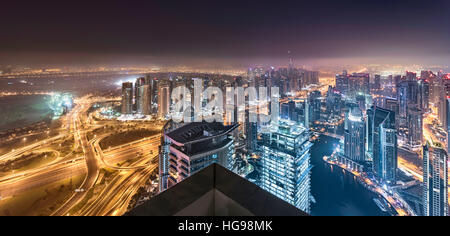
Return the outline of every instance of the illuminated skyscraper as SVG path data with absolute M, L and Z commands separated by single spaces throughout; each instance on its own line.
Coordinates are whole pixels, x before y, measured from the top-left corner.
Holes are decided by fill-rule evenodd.
M 311 125 L 315 122 L 320 120 L 321 114 L 321 92 L 319 91 L 312 91 L 308 96 L 308 107 L 309 111 L 308 113 L 309 117 L 308 119 L 310 123 L 309 125 Z
M 313 84 L 319 84 L 319 72 L 317 71 L 310 71 L 304 70 L 302 71 L 303 77 L 303 82 L 305 86 Z
M 382 89 L 381 88 L 381 75 L 375 75 L 374 78 L 374 85 L 373 89 L 378 90 Z
M 408 114 L 408 109 L 411 107 L 417 107 L 419 110 L 419 100 L 420 96 L 419 89 L 417 81 L 403 81 L 398 84 L 397 89 L 397 98 L 399 102 L 399 111 L 400 125 L 405 125 Z
M 169 84 L 163 81 L 161 81 L 158 87 L 158 117 L 161 118 L 166 118 L 170 111 L 170 103 L 171 99 L 170 95 L 171 95 L 170 91 L 170 87 Z
M 423 79 L 419 81 L 420 102 L 420 108 L 424 111 L 428 111 L 429 109 L 430 91 L 430 84 L 428 80 L 425 80 Z
M 127 82 L 126 82 L 122 84 L 122 106 L 121 108 L 122 114 L 132 114 L 133 110 L 133 83 Z
M 447 141 L 446 139 L 447 145 L 447 153 L 450 153 L 450 97 L 447 97 L 446 102 L 446 117 L 445 122 L 446 120 L 446 125 L 444 127 L 447 133 Z
M 281 103 L 280 106 L 281 112 L 280 110 L 280 115 L 282 119 L 290 119 L 290 113 L 291 113 L 289 104 L 287 103 Z
M 423 110 L 421 110 L 421 93 L 419 88 L 419 84 L 416 79 L 414 74 L 409 73 L 407 77 L 411 80 L 405 80 L 399 83 L 397 87 L 397 98 L 399 103 L 398 126 L 402 133 L 402 143 L 408 147 L 413 149 L 418 148 L 422 145 L 422 138 Z
M 171 144 L 170 139 L 164 134 L 167 134 L 174 130 L 180 126 L 181 126 L 181 123 L 176 123 L 171 120 L 167 121 L 162 130 L 161 140 L 161 144 L 159 148 L 159 164 L 158 168 L 159 172 L 159 191 L 161 192 L 165 191 L 168 187 L 168 178 L 170 177 L 169 170 L 169 160 L 170 146 Z
M 234 141 L 232 132 L 240 125 L 236 124 L 225 126 L 221 123 L 192 122 L 175 129 L 167 129 L 168 133 L 164 134 L 164 144 L 161 150 L 163 155 L 160 155 L 160 163 L 167 167 L 167 172 L 160 172 L 160 178 L 164 178 L 161 182 L 165 185 L 159 189 L 163 191 L 213 163 L 219 164 L 233 171 L 235 162 Z
M 134 86 L 134 95 L 136 111 L 137 111 L 139 114 L 142 109 L 142 97 L 140 89 L 142 85 L 146 84 L 145 81 L 145 77 L 141 77 L 137 78 L 135 83 Z
M 353 73 L 350 77 L 349 75 L 348 84 L 348 92 L 350 96 L 354 97 L 358 94 L 363 94 L 365 95 L 370 94 L 370 78 L 369 74 L 365 73 Z
M 385 98 L 384 107 L 382 107 L 388 110 L 393 111 L 395 114 L 396 122 L 396 126 L 398 129 L 398 123 L 399 104 L 397 99 L 393 98 Z
M 346 123 L 347 127 L 345 131 L 345 137 L 344 153 L 347 158 L 358 163 L 362 163 L 366 160 L 365 155 L 365 130 L 366 130 L 364 118 L 361 110 L 357 107 L 353 107 L 349 113 Z
M 302 210 L 306 212 L 310 212 L 310 171 L 312 167 L 310 164 L 310 155 L 309 151 L 312 145 L 309 141 L 310 136 L 309 131 L 302 126 L 297 125 L 295 122 L 281 120 L 277 123 L 273 123 L 269 129 L 271 131 L 263 134 L 263 141 L 261 146 L 262 154 L 262 188 Z
M 135 100 L 137 114 L 138 113 L 142 115 L 149 115 L 151 114 L 152 98 L 152 85 L 153 80 L 150 77 L 146 76 L 148 77 L 141 77 L 136 80 L 135 87 L 134 92 L 135 90 Z
M 406 80 L 411 81 L 416 81 L 417 79 L 417 75 L 416 73 L 407 71 L 406 74 Z
M 372 107 L 368 112 L 373 119 L 372 126 L 372 136 L 373 166 L 373 171 L 375 176 L 380 182 L 392 184 L 396 184 L 397 160 L 397 132 L 395 124 L 395 113 L 392 111 L 377 107 Z
M 141 85 L 139 88 L 139 92 L 140 96 L 139 100 L 138 113 L 140 113 L 142 115 L 150 115 L 151 113 L 151 105 L 150 98 L 151 100 L 150 93 L 151 93 L 150 89 L 150 85 L 144 84 L 146 85 Z
M 250 153 L 256 151 L 257 147 L 257 138 L 258 126 L 257 122 L 251 122 L 249 110 L 247 108 L 246 113 L 245 127 L 246 141 L 246 147 L 248 152 Z
M 449 216 L 448 207 L 448 168 L 447 164 L 448 158 L 447 153 L 440 143 L 434 144 L 427 143 L 423 148 L 423 174 L 424 178 L 423 183 L 423 194 L 424 216 Z
M 365 73 L 354 73 L 350 75 L 346 73 L 348 72 L 344 70 L 343 74 L 340 74 L 336 75 L 336 89 L 343 94 L 349 97 L 356 97 L 357 94 L 362 95 L 369 94 L 370 92 L 370 78 L 369 74 Z
M 347 94 L 348 90 L 348 78 L 347 71 L 344 70 L 342 74 L 337 74 L 336 77 L 336 90 L 343 94 Z
M 420 147 L 422 144 L 423 132 L 423 114 L 422 110 L 421 110 L 414 106 L 415 107 L 411 107 L 408 109 L 407 124 L 406 128 L 407 130 L 407 134 L 406 139 L 408 146 L 413 148 Z

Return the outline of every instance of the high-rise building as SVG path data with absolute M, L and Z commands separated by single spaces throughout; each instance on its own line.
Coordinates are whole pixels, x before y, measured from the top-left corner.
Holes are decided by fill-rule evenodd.
M 446 131 L 447 135 L 446 144 L 447 142 L 447 153 L 450 153 L 450 97 L 447 97 L 446 102 L 446 117 L 445 122 L 446 120 L 446 124 L 447 125 L 443 126 Z
M 358 94 L 366 94 L 364 95 L 370 94 L 370 78 L 369 74 L 365 73 L 353 73 L 353 74 L 349 76 L 348 83 L 348 94 L 353 97 L 354 97 Z
M 134 95 L 136 111 L 137 111 L 139 114 L 141 109 L 142 111 L 142 101 L 143 97 L 140 90 L 141 86 L 146 84 L 145 77 L 141 77 L 137 78 L 135 83 L 134 86 Z
M 400 75 L 395 75 L 393 81 L 394 79 L 394 84 L 398 89 L 398 85 L 405 79 Z
M 308 105 L 309 111 L 308 116 L 309 114 L 309 120 L 311 126 L 314 122 L 315 122 L 320 120 L 321 114 L 321 92 L 319 91 L 312 91 L 308 96 Z
M 310 127 L 307 125 L 309 117 L 309 113 L 308 110 L 309 108 L 307 99 L 297 99 L 295 102 L 295 112 L 292 113 L 292 115 L 291 120 L 296 122 L 304 126 L 305 127 Z
M 335 116 L 340 116 L 341 112 L 342 99 L 342 95 L 338 92 L 331 86 L 330 85 L 326 94 L 326 110 L 328 114 L 329 117 L 332 118 Z
M 423 148 L 423 194 L 424 216 L 449 216 L 448 195 L 448 154 L 440 143 L 435 144 L 427 143 Z
M 445 89 L 444 87 L 440 87 L 440 89 L 436 92 L 440 94 L 438 100 L 437 106 L 438 110 L 438 117 L 440 122 L 443 127 L 446 127 L 446 118 L 447 114 L 446 109 L 446 98 L 447 98 Z
M 167 121 L 163 128 L 161 132 L 161 144 L 159 148 L 159 191 L 161 192 L 165 191 L 168 187 L 168 178 L 170 177 L 169 170 L 169 159 L 170 147 L 171 143 L 170 140 L 165 134 L 169 133 L 174 130 L 180 126 L 181 126 L 181 123 L 176 123 L 171 120 L 170 120 L 168 121 Z
M 428 80 L 423 79 L 419 81 L 419 85 L 420 103 L 420 109 L 422 109 L 424 111 L 428 111 L 429 109 L 430 90 L 430 84 Z
M 365 133 L 366 139 L 366 143 L 365 147 L 366 151 L 366 159 L 369 160 L 373 160 L 373 132 L 374 126 L 373 128 L 374 118 L 374 107 L 370 107 L 372 108 L 367 109 L 366 114 L 366 129 Z
M 312 145 L 309 141 L 310 135 L 308 130 L 292 121 L 281 120 L 276 123 L 272 123 L 268 133 L 264 133 L 261 147 L 262 155 L 262 188 L 276 196 L 284 200 L 302 210 L 306 212 L 310 212 L 310 171 L 312 167 L 310 164 L 310 155 L 309 151 Z
M 424 112 L 421 108 L 421 92 L 419 88 L 419 84 L 416 78 L 414 73 L 408 73 L 407 79 L 400 82 L 397 87 L 397 97 L 399 106 L 398 119 L 397 118 L 398 124 L 397 125 L 401 134 L 402 144 L 412 149 L 419 148 L 422 144 L 422 136 L 423 112 Z
M 164 176 L 164 172 L 160 172 L 160 178 L 166 178 L 160 181 L 164 184 L 160 189 L 163 191 L 213 163 L 219 164 L 230 170 L 234 170 L 235 154 L 235 143 L 231 133 L 240 125 L 236 124 L 225 126 L 221 123 L 192 122 L 175 129 L 170 129 L 169 132 L 164 134 L 164 144 L 161 150 L 166 155 L 160 155 L 160 163 L 167 165 L 167 171 Z
M 374 85 L 373 89 L 378 90 L 382 89 L 381 88 L 381 75 L 375 75 L 374 78 Z
M 430 79 L 432 77 L 433 73 L 432 71 L 421 71 L 421 77 L 420 75 L 421 79 L 429 80 L 427 79 Z
M 398 100 L 394 98 L 385 98 L 385 100 L 383 108 L 394 112 L 396 120 L 396 126 L 398 129 L 398 119 L 399 107 Z
M 297 121 L 298 119 L 297 114 L 298 114 L 295 101 L 290 101 L 288 102 L 289 110 L 289 119 L 292 121 Z
M 336 90 L 340 92 L 342 94 L 347 94 L 348 90 L 348 76 L 347 71 L 344 70 L 342 74 L 337 74 L 336 77 Z
M 317 71 L 311 71 L 303 70 L 303 78 L 304 84 L 305 86 L 313 84 L 319 84 L 319 72 Z
M 158 117 L 161 118 L 166 118 L 170 111 L 171 99 L 170 95 L 171 95 L 170 91 L 170 87 L 168 83 L 166 83 L 163 81 L 162 80 L 159 84 L 158 89 Z
M 150 99 L 151 99 L 150 95 L 151 91 L 150 89 L 150 85 L 144 84 L 139 87 L 139 92 L 140 96 L 138 106 L 138 113 L 140 113 L 142 115 L 150 115 L 151 113 L 151 104 Z
M 423 112 L 415 106 L 408 108 L 407 125 L 406 127 L 407 131 L 406 139 L 408 147 L 415 148 L 420 147 L 422 144 L 423 132 Z
M 132 114 L 133 110 L 133 83 L 127 82 L 126 82 L 122 84 L 122 99 L 121 110 L 122 114 L 127 115 Z
M 374 176 L 381 182 L 391 184 L 396 184 L 397 160 L 397 132 L 395 124 L 395 113 L 392 111 L 377 107 L 372 107 L 370 110 L 373 121 L 372 124 L 372 134 L 373 168 Z
M 417 75 L 416 73 L 407 71 L 406 74 L 406 80 L 411 81 L 416 81 L 417 79 Z
M 290 119 L 290 107 L 288 103 L 281 103 L 280 106 L 280 113 L 281 119 Z
M 445 73 L 441 74 L 441 78 L 444 88 L 445 92 L 445 96 L 450 96 L 450 74 L 443 74 Z
M 345 131 L 344 140 L 345 143 L 344 148 L 344 153 L 347 158 L 358 163 L 362 163 L 366 160 L 365 155 L 365 130 L 366 130 L 364 118 L 361 110 L 357 107 L 353 107 L 349 113 L 346 123 L 347 127 Z
M 356 97 L 357 94 L 361 95 L 370 94 L 370 75 L 366 73 L 354 73 L 350 75 L 346 73 L 348 72 L 344 70 L 343 74 L 340 74 L 336 75 L 336 90 L 345 95 L 352 98 Z
M 137 113 L 141 114 L 142 115 L 150 115 L 152 112 L 152 92 L 154 84 L 154 81 L 148 76 L 144 77 L 141 77 L 136 79 L 134 92 L 135 90 L 135 104 Z
M 442 81 L 443 80 L 438 79 L 437 75 L 431 74 L 429 81 L 430 81 L 430 102 L 436 105 L 439 101 L 439 98 L 441 94 L 441 90 L 443 86 Z
M 362 94 L 358 94 L 357 96 L 356 94 L 356 102 L 358 105 L 361 111 L 366 111 L 366 96 Z
M 249 153 L 256 151 L 257 147 L 257 141 L 258 123 L 256 122 L 252 122 L 250 118 L 250 113 L 248 109 L 246 111 L 245 128 L 246 144 L 246 148 Z
M 416 80 L 413 80 L 409 81 L 403 81 L 398 84 L 397 89 L 397 98 L 399 102 L 399 117 L 401 125 L 404 125 L 408 115 L 408 109 L 411 107 L 417 107 L 418 110 L 419 108 L 419 99 L 420 97 L 419 88 L 418 84 Z

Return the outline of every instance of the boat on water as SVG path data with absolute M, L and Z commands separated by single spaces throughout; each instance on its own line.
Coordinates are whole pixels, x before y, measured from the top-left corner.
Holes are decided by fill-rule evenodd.
M 384 205 L 384 201 L 383 201 L 378 198 L 373 198 L 373 200 L 380 209 L 381 210 L 384 212 L 385 212 L 389 211 L 387 210 L 387 206 Z
M 311 193 L 310 198 L 311 202 L 314 204 L 318 203 L 317 202 L 313 195 Z

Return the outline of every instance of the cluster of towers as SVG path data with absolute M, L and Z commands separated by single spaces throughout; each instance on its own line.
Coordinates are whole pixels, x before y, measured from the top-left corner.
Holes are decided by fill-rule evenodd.
M 148 76 L 137 78 L 135 83 L 129 82 L 124 82 L 122 85 L 122 102 L 121 113 L 124 115 L 130 115 L 137 114 L 145 116 L 154 114 L 158 114 L 159 117 L 163 117 L 169 113 L 170 103 L 170 89 L 168 85 L 165 81 L 159 81 Z
M 380 183 L 391 185 L 395 185 L 397 181 L 397 149 L 401 148 L 411 151 L 417 152 L 421 150 L 423 158 L 423 202 L 425 215 L 448 215 L 448 172 L 447 168 L 449 148 L 449 141 L 448 137 L 450 112 L 449 100 L 450 88 L 450 75 L 440 72 L 436 75 L 430 71 L 422 71 L 419 78 L 416 73 L 407 72 L 405 76 L 387 76 L 385 90 L 381 90 L 380 76 L 375 76 L 375 83 L 370 84 L 370 75 L 354 74 L 350 75 L 345 72 L 336 76 L 336 90 L 340 92 L 345 100 L 356 103 L 346 111 L 345 128 L 344 157 L 365 167 L 370 166 L 371 171 Z M 426 114 L 436 113 L 436 109 L 438 114 L 439 126 L 447 134 L 443 135 L 436 134 L 437 140 L 426 140 L 423 133 L 424 128 L 424 118 Z M 375 96 L 369 92 L 375 92 Z M 369 108 L 366 104 L 372 104 Z

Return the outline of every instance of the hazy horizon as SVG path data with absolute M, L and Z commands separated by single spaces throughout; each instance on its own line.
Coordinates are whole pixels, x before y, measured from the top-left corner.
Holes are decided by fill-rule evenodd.
M 282 3 L 258 1 L 234 1 L 220 2 L 199 0 L 194 2 L 140 1 L 129 2 L 113 1 L 63 3 L 55 1 L 28 2 L 25 8 L 19 1 L 4 3 L 6 11 L 0 16 L 0 26 L 2 33 L 0 40 L 0 64 L 16 64 L 36 66 L 51 65 L 121 65 L 132 64 L 185 65 L 189 66 L 209 63 L 213 66 L 228 66 L 279 65 L 286 64 L 289 50 L 297 64 L 317 65 L 334 64 L 377 63 L 447 65 L 450 60 L 450 30 L 446 23 L 450 22 L 450 2 L 444 0 L 426 1 L 414 0 L 410 1 L 402 0 L 393 1 L 383 0 L 352 1 L 348 0 L 336 1 L 327 0 L 311 1 L 286 1 Z

